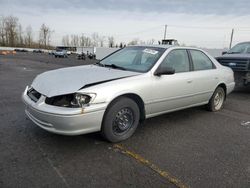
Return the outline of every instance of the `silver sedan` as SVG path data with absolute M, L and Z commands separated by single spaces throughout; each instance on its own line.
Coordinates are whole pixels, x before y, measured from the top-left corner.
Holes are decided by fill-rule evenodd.
M 129 138 L 135 131 L 140 121 L 166 113 L 196 106 L 207 105 L 208 110 L 213 111 L 219 111 L 222 107 L 227 95 L 234 89 L 235 84 L 232 70 L 219 64 L 215 59 L 205 52 L 199 49 L 194 48 L 171 46 L 157 45 L 159 46 L 132 46 L 124 48 L 106 57 L 97 64 L 60 69 L 46 72 L 39 75 L 35 78 L 31 86 L 27 86 L 22 96 L 24 102 L 26 107 L 25 111 L 28 117 L 36 124 L 40 127 L 50 132 L 66 135 L 78 135 L 97 131 L 101 131 L 102 135 L 108 140 L 112 142 L 118 142 Z

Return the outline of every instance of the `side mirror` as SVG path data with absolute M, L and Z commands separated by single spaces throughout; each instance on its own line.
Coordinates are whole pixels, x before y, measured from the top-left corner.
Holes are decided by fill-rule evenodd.
M 154 75 L 159 76 L 164 75 L 168 75 L 175 74 L 175 69 L 174 69 L 170 67 L 160 67 L 162 66 L 158 67 L 154 74 Z
M 223 55 L 227 53 L 227 51 L 223 51 L 222 54 Z

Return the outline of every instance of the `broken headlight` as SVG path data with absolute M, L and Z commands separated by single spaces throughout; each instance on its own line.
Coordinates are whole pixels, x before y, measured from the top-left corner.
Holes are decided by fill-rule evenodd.
M 85 105 L 89 104 L 89 103 L 91 99 L 92 98 L 88 95 L 85 95 L 77 93 L 73 95 L 75 96 L 74 97 L 72 101 L 71 100 L 71 105 L 74 106 L 81 107 Z
M 70 94 L 58 96 L 47 98 L 46 97 L 45 103 L 48 104 L 56 106 L 65 107 L 77 108 L 89 105 L 90 101 L 93 100 L 93 99 L 95 95 L 93 94 L 86 94 L 76 93 L 74 94 Z

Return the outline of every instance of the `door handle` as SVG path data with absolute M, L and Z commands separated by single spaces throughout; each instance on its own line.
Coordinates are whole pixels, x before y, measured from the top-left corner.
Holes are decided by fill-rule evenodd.
M 192 83 L 194 81 L 192 80 L 188 80 L 187 83 Z

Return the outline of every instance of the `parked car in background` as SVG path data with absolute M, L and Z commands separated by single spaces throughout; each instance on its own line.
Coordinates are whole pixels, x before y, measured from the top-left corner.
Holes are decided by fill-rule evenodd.
M 250 85 L 250 42 L 244 42 L 236 45 L 228 51 L 227 52 L 223 52 L 222 56 L 216 58 L 219 63 L 223 65 L 231 68 L 234 72 L 235 77 L 236 85 L 240 86 L 243 85 L 245 86 Z
M 90 53 L 86 56 L 90 59 L 95 59 L 96 58 L 95 54 L 91 53 Z
M 14 49 L 15 52 L 28 52 L 28 50 L 24 49 Z
M 44 53 L 44 51 L 40 49 L 35 49 L 34 48 L 33 53 Z
M 233 72 L 230 68 L 220 65 L 215 59 L 205 52 L 199 49 L 186 47 L 156 45 L 158 46 L 132 46 L 124 48 L 108 56 L 98 63 L 93 65 L 80 66 L 49 71 L 41 74 L 36 77 L 31 85 L 26 87 L 22 97 L 26 107 L 25 111 L 28 117 L 35 123 L 42 128 L 50 132 L 66 135 L 78 135 L 97 131 L 101 131 L 102 135 L 111 142 L 118 142 L 126 139 L 133 135 L 140 121 L 152 117 L 166 113 L 196 106 L 206 105 L 209 111 L 218 111 L 222 108 L 227 95 L 234 89 L 234 79 Z
M 55 50 L 50 50 L 49 53 L 49 55 L 55 55 Z
M 67 52 L 67 55 L 71 55 L 73 53 L 71 51 L 67 50 L 66 54 Z
M 87 50 L 87 53 L 81 52 L 77 54 L 77 59 L 80 60 L 80 59 L 85 60 L 86 58 L 91 59 L 95 59 L 96 57 L 97 56 L 93 53 L 89 53 Z
M 86 55 L 83 51 L 82 53 L 77 54 L 77 59 L 80 60 L 85 60 L 86 59 Z
M 58 57 L 61 58 L 59 57 L 64 58 L 68 57 L 67 51 L 65 50 L 56 50 L 54 53 L 56 59 Z

